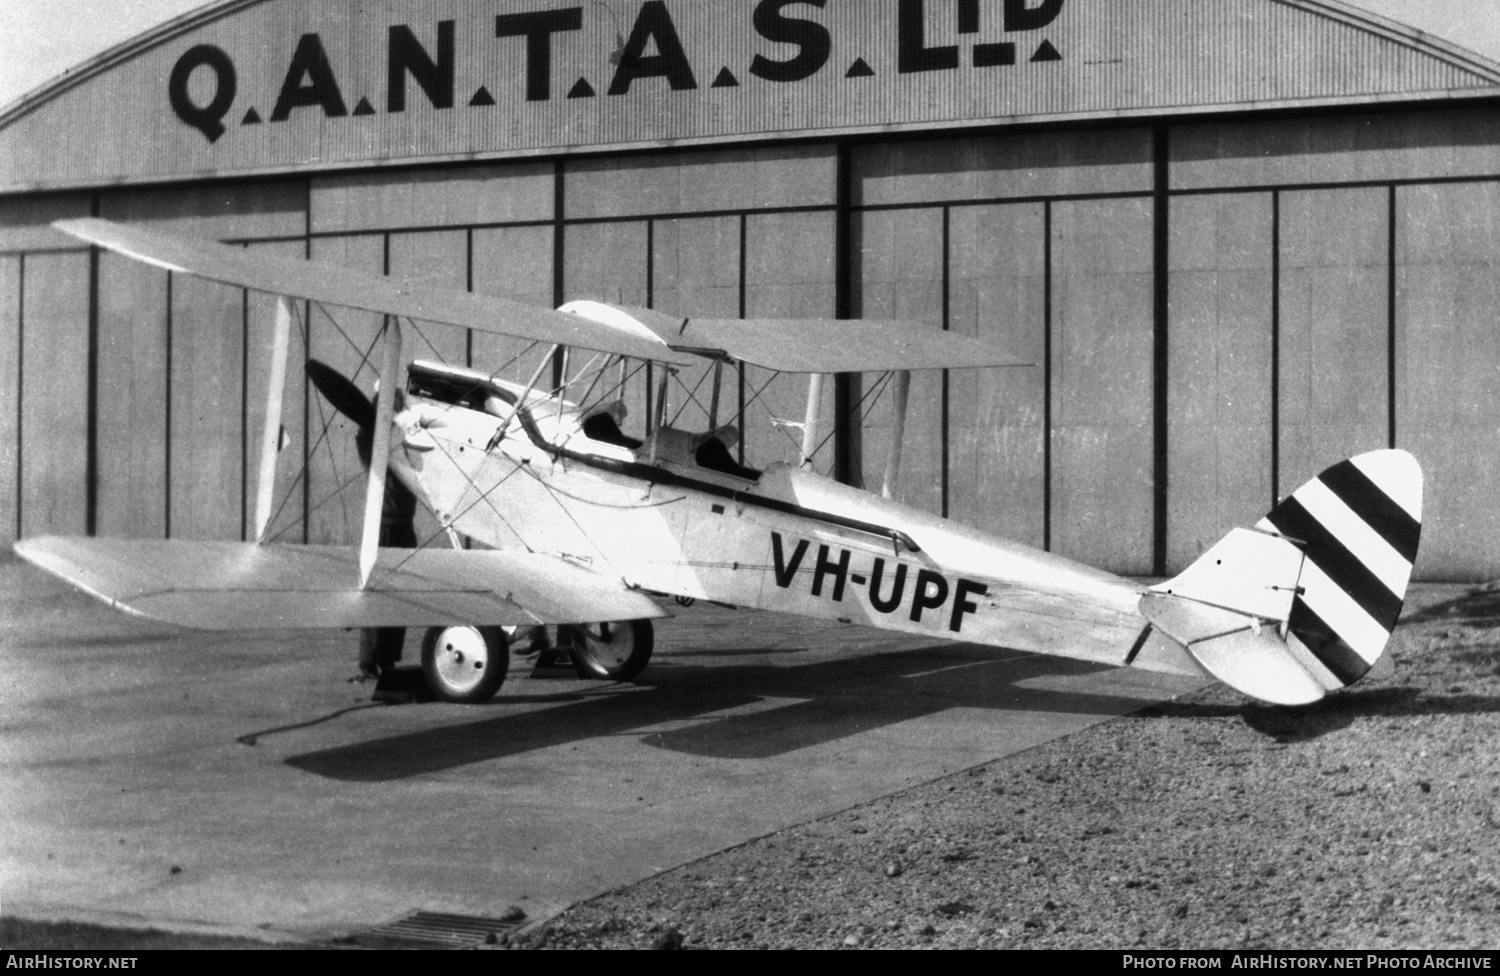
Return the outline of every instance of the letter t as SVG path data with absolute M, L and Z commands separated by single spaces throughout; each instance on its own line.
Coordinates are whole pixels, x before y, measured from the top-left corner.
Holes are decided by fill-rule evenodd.
M 552 34 L 566 31 L 582 30 L 582 7 L 575 7 L 548 11 L 501 15 L 496 17 L 496 38 L 523 36 L 527 38 L 527 101 L 550 101 L 551 87 Z

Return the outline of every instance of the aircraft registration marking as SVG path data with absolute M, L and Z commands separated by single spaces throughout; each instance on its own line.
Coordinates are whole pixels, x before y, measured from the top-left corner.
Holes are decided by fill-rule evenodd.
M 924 567 L 917 568 L 916 580 L 908 588 L 909 566 L 896 561 L 887 584 L 886 576 L 891 564 L 883 557 L 876 557 L 868 573 L 851 573 L 852 552 L 841 548 L 836 557 L 828 544 L 819 544 L 810 573 L 799 572 L 811 546 L 809 540 L 799 538 L 789 552 L 781 532 L 771 532 L 775 583 L 782 589 L 790 589 L 800 575 L 809 579 L 811 596 L 823 598 L 825 588 L 829 589 L 828 599 L 841 603 L 850 584 L 860 588 L 868 585 L 869 605 L 880 614 L 889 615 L 906 605 L 910 621 L 920 624 L 926 611 L 940 611 L 951 602 L 946 628 L 953 633 L 961 633 L 967 616 L 978 611 L 977 598 L 989 597 L 989 587 L 985 583 L 960 577 L 952 579 L 940 572 Z

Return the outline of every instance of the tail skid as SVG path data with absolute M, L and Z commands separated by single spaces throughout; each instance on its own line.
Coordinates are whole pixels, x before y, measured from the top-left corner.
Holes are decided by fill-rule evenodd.
M 1404 451 L 1388 450 L 1365 454 L 1331 467 L 1282 502 L 1252 530 L 1236 529 L 1174 579 L 1153 588 L 1141 599 L 1140 610 L 1152 624 L 1184 647 L 1208 673 L 1245 694 L 1274 704 L 1304 705 L 1355 682 L 1382 663 L 1389 637 L 1397 622 L 1419 545 L 1423 479 L 1417 462 Z

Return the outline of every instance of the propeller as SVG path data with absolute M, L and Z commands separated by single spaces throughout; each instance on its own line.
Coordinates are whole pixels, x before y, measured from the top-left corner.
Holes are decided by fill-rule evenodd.
M 323 362 L 313 359 L 307 362 L 306 371 L 313 384 L 326 399 L 341 413 L 361 427 L 373 427 L 376 415 L 376 407 L 373 401 L 361 391 L 354 382 Z
M 312 384 L 334 409 L 356 425 L 355 445 L 362 465 L 367 472 L 371 466 L 377 409 L 375 403 L 350 379 L 320 360 L 308 359 L 304 369 Z M 402 548 L 415 548 L 418 542 L 415 532 L 414 519 L 417 502 L 416 496 L 391 469 L 387 470 L 380 540 L 381 545 Z M 393 666 L 400 659 L 406 631 L 404 627 L 391 628 L 364 628 L 361 632 L 359 659 L 362 674 L 374 677 Z
M 367 471 L 370 467 L 377 410 L 375 403 L 350 379 L 322 361 L 310 359 L 305 366 L 307 376 L 319 393 L 341 414 L 357 425 L 355 444 L 362 465 Z M 394 461 L 388 469 L 386 490 L 388 525 L 392 530 L 386 545 L 410 547 L 416 544 L 411 522 L 418 500 Z
M 357 426 L 356 447 L 362 464 L 367 470 L 370 465 L 377 411 L 374 402 L 351 380 L 321 361 L 310 359 L 305 366 L 306 372 L 313 385 L 334 408 Z

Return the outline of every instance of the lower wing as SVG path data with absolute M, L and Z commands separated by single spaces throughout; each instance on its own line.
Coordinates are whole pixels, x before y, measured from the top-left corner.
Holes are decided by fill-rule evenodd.
M 130 540 L 44 536 L 15 543 L 20 557 L 129 614 L 191 628 L 211 630 L 255 630 L 443 625 L 529 625 L 668 617 L 652 599 L 611 577 L 553 555 L 504 551 L 381 549 L 368 589 L 359 588 L 358 550 L 353 547 L 285 545 L 177 540 Z

